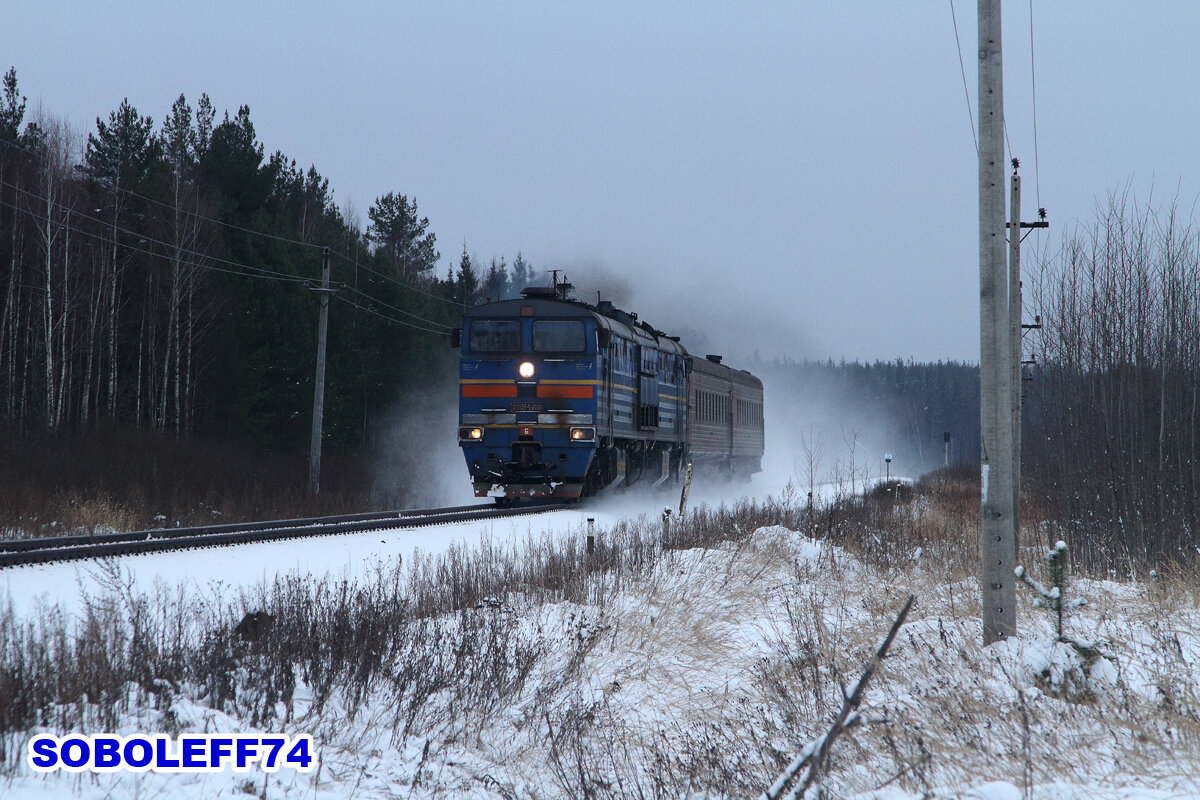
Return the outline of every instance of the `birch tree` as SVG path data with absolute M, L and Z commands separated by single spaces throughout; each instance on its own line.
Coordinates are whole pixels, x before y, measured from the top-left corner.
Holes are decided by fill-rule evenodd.
M 40 172 L 36 194 L 25 195 L 30 213 L 38 222 L 36 228 L 41 252 L 42 330 L 42 358 L 44 366 L 44 424 L 52 430 L 61 424 L 68 391 L 69 360 L 68 335 L 72 313 L 71 300 L 71 274 L 70 217 L 75 205 L 75 196 L 72 190 L 71 173 L 77 158 L 76 140 L 67 121 L 42 114 L 37 121 L 40 138 Z
M 107 318 L 105 322 L 107 337 L 107 406 L 110 416 L 116 416 L 118 408 L 119 362 L 117 349 L 121 307 L 120 297 L 121 279 L 124 267 L 121 231 L 127 228 L 126 214 L 129 208 L 138 204 L 133 193 L 142 188 L 155 162 L 156 146 L 151 118 L 140 116 L 125 98 L 117 110 L 110 113 L 108 123 L 97 118 L 97 133 L 89 134 L 83 171 L 101 188 L 107 203 L 108 217 L 111 221 L 109 241 L 110 257 L 107 264 Z

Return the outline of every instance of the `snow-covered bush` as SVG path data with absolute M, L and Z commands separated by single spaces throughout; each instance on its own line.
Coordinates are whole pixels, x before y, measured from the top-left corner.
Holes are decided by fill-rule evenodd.
M 1046 554 L 1049 588 L 1029 576 L 1023 565 L 1016 567 L 1013 574 L 1035 593 L 1034 605 L 1049 610 L 1053 616 L 1056 636 L 1053 641 L 1026 652 L 1024 665 L 1038 686 L 1049 694 L 1067 699 L 1090 700 L 1104 687 L 1116 684 L 1117 676 L 1112 657 L 1102 652 L 1097 644 L 1076 639 L 1064 633 L 1065 612 L 1086 606 L 1087 600 L 1081 597 L 1070 600 L 1065 598 L 1069 575 L 1069 547 L 1061 540 Z

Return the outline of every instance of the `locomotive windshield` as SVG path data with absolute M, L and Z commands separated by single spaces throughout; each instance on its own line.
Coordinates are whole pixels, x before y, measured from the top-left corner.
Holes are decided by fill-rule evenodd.
M 535 320 L 533 324 L 533 351 L 538 352 L 571 353 L 583 353 L 587 351 L 586 329 L 583 320 Z
M 521 348 L 521 328 L 519 320 L 494 320 L 479 319 L 470 321 L 468 342 L 470 351 L 477 353 L 519 352 Z

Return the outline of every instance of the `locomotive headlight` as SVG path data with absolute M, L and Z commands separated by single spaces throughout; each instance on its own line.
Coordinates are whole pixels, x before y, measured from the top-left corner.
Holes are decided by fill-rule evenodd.
M 590 441 L 595 439 L 595 429 L 589 427 L 587 428 L 570 428 L 570 439 L 573 441 Z
M 527 361 L 520 363 L 518 369 L 519 375 L 524 378 L 529 378 L 533 377 L 535 370 L 534 363 Z
M 483 429 L 478 427 L 472 428 L 463 427 L 459 429 L 459 436 L 460 440 L 481 440 L 483 436 Z

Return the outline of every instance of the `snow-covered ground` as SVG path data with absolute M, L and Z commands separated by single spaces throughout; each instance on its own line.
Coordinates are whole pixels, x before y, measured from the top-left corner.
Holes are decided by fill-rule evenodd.
M 147 593 L 157 584 L 224 596 L 238 589 L 274 581 L 276 577 L 294 573 L 352 579 L 375 572 L 379 564 L 415 554 L 436 555 L 455 545 L 470 547 L 484 540 L 495 543 L 516 542 L 551 531 L 582 536 L 589 518 L 602 529 L 625 517 L 660 514 L 664 506 L 678 507 L 678 495 L 638 490 L 609 496 L 572 509 L 533 516 L 412 528 L 400 528 L 346 535 L 266 542 L 230 547 L 118 557 L 99 564 L 95 561 L 80 561 L 0 570 L 0 599 L 8 595 L 18 612 L 28 615 L 38 603 L 55 603 L 70 611 L 77 608 L 82 598 L 96 595 L 112 583 L 114 567 L 122 578 Z M 759 475 L 749 485 L 698 485 L 690 497 L 690 503 L 729 504 L 745 498 L 763 498 L 779 490 L 784 481 Z M 828 499 L 848 487 L 826 482 L 817 487 L 817 499 Z M 478 501 L 487 508 L 489 501 Z
M 1144 584 L 1080 580 L 1070 590 L 1090 601 L 1068 620 L 1073 636 L 1098 642 L 1106 657 L 1085 669 L 1070 647 L 1055 643 L 1048 614 L 1021 597 L 1019 637 L 984 649 L 981 644 L 977 581 L 932 555 L 915 552 L 896 562 L 848 551 L 776 525 L 738 532 L 707 547 L 666 551 L 640 568 L 590 575 L 584 597 L 540 603 L 533 591 L 422 623 L 433 633 L 404 652 L 437 652 L 410 682 L 376 683 L 359 704 L 336 692 L 322 704 L 302 679 L 296 686 L 290 710 L 263 727 L 245 707 L 211 708 L 200 686 L 182 687 L 166 699 L 144 696 L 121 714 L 116 732 L 282 732 L 313 735 L 320 761 L 313 772 L 170 774 L 38 774 L 11 759 L 0 789 L 4 798 L 377 798 L 756 797 L 799 749 L 823 732 L 842 701 L 841 687 L 855 681 L 910 592 L 919 599 L 861 709 L 868 724 L 838 739 L 826 784 L 833 796 L 895 800 L 923 797 L 1151 800 L 1200 797 L 1200 594 L 1180 581 Z M 24 568 L 0 572 L 0 592 L 7 592 L 19 617 L 33 621 L 51 603 L 77 613 L 84 598 L 182 590 L 189 600 L 227 600 L 290 577 L 316 575 L 368 585 L 414 552 L 545 549 L 583 536 L 588 516 L 604 538 L 640 511 L 646 531 L 656 528 L 663 502 L 629 497 L 628 502 L 509 520 L 120 559 L 117 563 Z M 452 656 L 473 641 L 470 666 Z M 419 680 L 435 673 L 440 682 L 418 692 Z
M 543 516 L 440 525 L 420 528 L 383 530 L 348 535 L 265 542 L 229 547 L 119 557 L 100 564 L 93 560 L 28 566 L 0 571 L 0 597 L 7 593 L 20 613 L 28 614 L 38 602 L 56 603 L 74 611 L 85 596 L 95 596 L 111 584 L 114 568 L 144 593 L 158 585 L 181 586 L 191 592 L 226 595 L 232 591 L 274 581 L 277 577 L 295 573 L 356 579 L 374 571 L 379 564 L 411 556 L 415 550 L 429 554 L 441 553 L 453 544 L 471 544 L 483 538 L 514 540 L 546 530 L 567 530 L 585 523 L 585 517 L 596 515 L 575 510 L 550 512 Z

